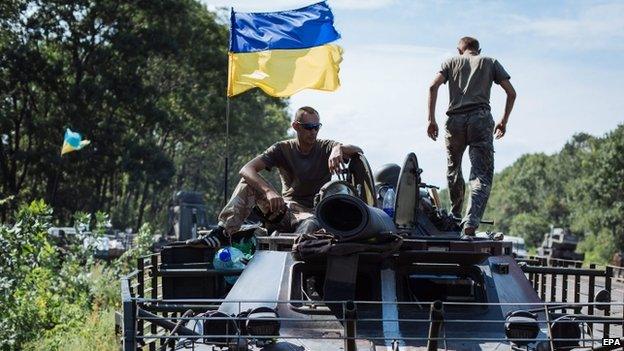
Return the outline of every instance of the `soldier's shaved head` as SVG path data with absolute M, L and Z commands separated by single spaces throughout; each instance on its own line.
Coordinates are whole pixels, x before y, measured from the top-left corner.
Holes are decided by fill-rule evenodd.
M 299 108 L 295 114 L 295 116 L 294 120 L 298 122 L 301 122 L 304 115 L 308 114 L 313 115 L 320 119 L 320 115 L 319 114 L 314 108 L 308 106 L 304 106 L 300 108 Z

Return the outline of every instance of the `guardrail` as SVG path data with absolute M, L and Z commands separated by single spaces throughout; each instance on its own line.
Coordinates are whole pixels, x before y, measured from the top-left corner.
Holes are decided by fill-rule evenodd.
M 608 266 L 599 268 L 591 263 L 588 268 L 582 268 L 582 262 L 568 261 L 564 262 L 539 258 L 539 265 L 525 265 L 521 266 L 535 290 L 543 301 L 552 302 L 558 301 L 564 306 L 563 311 L 572 310 L 576 313 L 582 313 L 582 307 L 586 307 L 585 314 L 594 315 L 595 307 L 592 303 L 598 299 L 602 302 L 612 301 L 613 293 L 612 288 L 614 276 L 612 267 Z M 612 307 L 605 304 L 602 308 L 604 317 L 610 315 Z M 609 337 L 610 331 L 610 324 L 604 324 L 602 332 L 605 337 Z M 583 306 L 576 305 L 583 300 L 590 304 Z M 572 301 L 576 306 L 572 308 L 567 304 Z M 589 323 L 590 329 L 593 324 Z
M 246 350 L 249 343 L 264 344 L 277 339 L 288 342 L 298 340 L 314 340 L 326 342 L 325 350 L 333 349 L 356 350 L 358 338 L 396 346 L 397 351 L 404 343 L 415 343 L 429 350 L 436 350 L 454 342 L 498 342 L 506 344 L 513 342 L 518 345 L 525 343 L 543 342 L 552 345 L 552 350 L 561 349 L 559 346 L 573 341 L 580 344 L 575 350 L 599 349 L 603 336 L 590 333 L 589 323 L 622 324 L 622 317 L 602 318 L 598 316 L 585 316 L 584 320 L 574 319 L 556 319 L 561 315 L 554 312 L 561 305 L 545 303 L 530 310 L 534 312 L 547 311 L 534 321 L 542 332 L 538 337 L 510 337 L 448 336 L 443 329 L 459 324 L 474 323 L 474 319 L 460 318 L 445 318 L 433 313 L 427 318 L 367 318 L 355 317 L 359 311 L 368 307 L 385 303 L 377 301 L 330 301 L 342 305 L 344 317 L 335 319 L 328 317 L 312 320 L 282 317 L 273 318 L 270 322 L 281 324 L 297 322 L 302 333 L 295 335 L 255 334 L 251 335 L 242 332 L 241 325 L 248 323 L 249 319 L 244 316 L 212 316 L 200 313 L 194 315 L 187 312 L 164 317 L 140 307 L 137 310 L 137 321 L 156 327 L 157 332 L 141 334 L 136 332 L 133 338 L 124 339 L 124 350 L 157 350 L 186 348 L 191 349 L 199 344 L 220 346 Z M 428 326 L 423 334 L 416 336 L 357 336 L 356 331 L 363 325 L 368 323 L 387 324 L 408 324 L 412 326 Z M 343 328 L 337 332 L 317 336 L 306 335 L 304 331 L 321 323 L 339 322 Z M 433 311 L 432 305 L 439 304 L 434 310 L 465 306 L 465 304 L 448 302 L 438 302 L 429 303 L 391 303 L 399 306 L 426 307 Z M 571 323 L 577 324 L 582 328 L 580 337 L 570 338 L 563 334 L 554 335 L 556 329 L 561 330 L 562 326 Z M 503 319 L 477 321 L 482 325 L 503 329 L 508 320 Z M 170 303 L 205 303 L 214 307 L 226 300 L 189 300 L 187 301 L 164 301 Z M 209 323 L 221 323 L 225 326 L 214 331 L 197 329 L 197 323 Z M 260 301 L 244 300 L 237 303 L 262 302 L 274 302 L 278 304 L 289 304 L 303 301 Z M 571 304 L 573 308 L 592 304 Z M 506 305 L 497 303 L 481 305 L 497 306 Z M 535 307 L 534 303 L 526 306 Z
M 594 267 L 603 268 L 611 267 L 613 274 L 614 278 L 624 281 L 624 267 L 620 267 L 612 265 L 602 265 L 587 263 L 583 261 L 554 258 L 535 255 L 530 255 L 523 259 L 519 259 L 519 261 L 523 261 L 532 262 L 536 265 L 546 266 L 565 267 L 575 267 L 580 268 L 584 266 L 588 267 L 593 265 Z
M 162 292 L 162 278 L 171 272 L 160 268 L 160 255 L 154 254 L 137 259 L 137 270 L 121 279 L 123 315 L 117 315 L 121 327 L 123 350 L 158 350 L 186 348 L 190 349 L 200 344 L 225 346 L 231 349 L 246 349 L 248 342 L 263 344 L 279 339 L 284 341 L 309 340 L 323 340 L 347 351 L 356 350 L 362 339 L 390 346 L 399 351 L 405 343 L 417 343 L 431 350 L 456 342 L 498 342 L 508 344 L 513 341 L 517 345 L 530 342 L 542 342 L 554 349 L 572 340 L 557 334 L 558 328 L 569 323 L 578 323 L 581 327 L 582 335 L 574 340 L 581 344 L 579 349 L 603 349 L 601 345 L 602 338 L 611 337 L 622 338 L 624 305 L 623 301 L 613 302 L 613 292 L 622 292 L 612 288 L 613 269 L 609 267 L 594 267 L 584 268 L 577 264 L 565 266 L 554 266 L 543 260 L 537 262 L 535 257 L 520 261 L 523 270 L 544 303 L 513 303 L 409 302 L 359 301 L 326 301 L 317 303 L 336 304 L 343 307 L 342 317 L 322 316 L 312 319 L 281 317 L 269 317 L 270 322 L 281 324 L 296 323 L 302 331 L 319 323 L 337 323 L 333 334 L 317 335 L 304 335 L 246 334 L 244 326 L 251 319 L 240 310 L 241 304 L 252 302 L 270 302 L 279 305 L 305 303 L 311 303 L 307 300 L 262 301 L 211 299 L 164 299 Z M 446 309 L 463 308 L 473 308 L 477 306 L 505 306 L 509 305 L 520 306 L 540 316 L 534 321 L 542 332 L 534 338 L 512 337 L 502 335 L 468 336 L 447 335 L 446 329 L 458 324 L 475 323 L 474 319 L 455 317 L 434 312 Z M 412 309 L 426 311 L 415 318 L 383 317 L 367 317 L 359 313 L 371 308 L 391 308 Z M 376 322 L 385 332 L 386 328 L 396 334 L 372 335 L 361 335 L 357 332 Z M 236 316 L 219 315 L 216 311 L 222 302 L 238 304 L 239 312 Z M 504 317 L 477 321 L 491 329 L 503 330 L 509 320 Z M 237 272 L 218 272 L 208 268 L 193 271 L 194 276 L 230 275 Z M 399 325 L 408 326 L 415 331 L 425 328 L 425 332 L 417 335 L 402 335 L 399 331 Z M 226 326 L 220 329 L 200 329 L 197 324 L 211 322 Z M 606 290 L 610 294 L 607 302 L 596 298 L 596 292 Z M 561 319 L 565 314 L 571 319 Z

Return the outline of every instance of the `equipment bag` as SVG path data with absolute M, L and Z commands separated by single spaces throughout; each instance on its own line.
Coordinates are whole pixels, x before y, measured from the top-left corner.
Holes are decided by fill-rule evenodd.
M 368 240 L 361 242 L 341 242 L 336 239 L 334 235 L 321 230 L 311 234 L 302 234 L 296 240 L 292 250 L 294 258 L 301 261 L 315 260 L 327 258 L 327 256 L 345 256 L 362 252 L 374 252 L 379 253 L 384 256 L 388 256 L 398 251 L 402 243 L 402 238 L 396 234 L 388 233 L 377 238 L 374 241 Z

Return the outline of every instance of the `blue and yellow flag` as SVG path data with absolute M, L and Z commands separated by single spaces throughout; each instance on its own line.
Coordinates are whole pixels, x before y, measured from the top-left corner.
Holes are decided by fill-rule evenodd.
M 90 140 L 82 140 L 82 136 L 78 133 L 74 132 L 67 128 L 64 135 L 64 141 L 61 152 L 61 156 L 66 153 L 82 149 L 86 145 L 90 144 Z
M 271 96 L 282 97 L 290 96 L 305 88 L 329 91 L 335 91 L 340 85 L 339 74 L 339 65 L 342 60 L 342 49 L 338 46 L 330 43 L 341 37 L 334 27 L 334 16 L 325 1 L 296 10 L 264 13 L 251 13 L 231 12 L 231 33 L 229 55 L 228 96 L 234 96 L 257 86 Z

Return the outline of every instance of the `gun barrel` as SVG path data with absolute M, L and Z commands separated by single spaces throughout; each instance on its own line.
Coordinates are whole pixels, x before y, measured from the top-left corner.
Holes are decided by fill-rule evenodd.
M 385 232 L 396 232 L 396 227 L 391 217 L 382 210 L 368 205 L 355 196 L 343 194 L 337 194 L 326 197 L 317 205 L 316 212 L 316 216 L 321 226 L 328 231 L 332 233 L 342 240 L 359 240 L 371 238 Z

